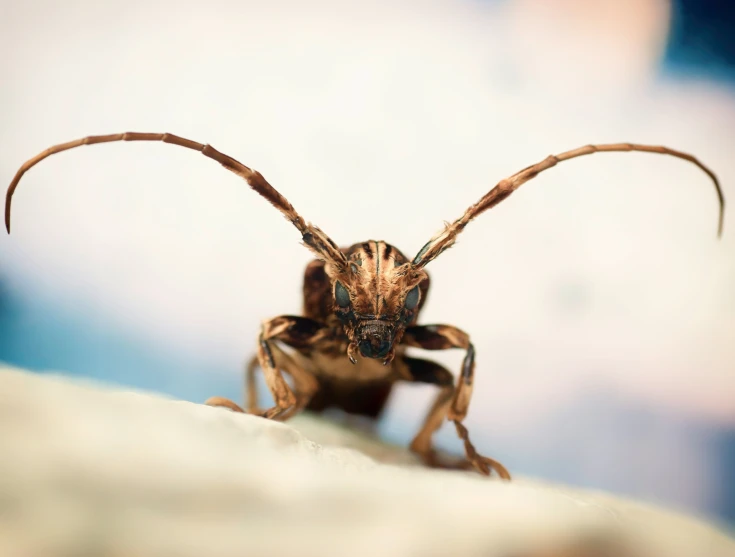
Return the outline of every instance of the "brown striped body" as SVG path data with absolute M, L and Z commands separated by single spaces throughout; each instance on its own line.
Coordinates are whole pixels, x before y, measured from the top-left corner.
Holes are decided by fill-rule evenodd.
M 314 260 L 306 268 L 303 286 L 303 315 L 328 325 L 333 332 L 325 339 L 299 351 L 297 358 L 319 380 L 320 390 L 306 408 L 317 411 L 332 407 L 336 407 L 349 413 L 377 417 L 383 409 L 396 380 L 410 380 L 402 363 L 402 357 L 405 351 L 401 345 L 396 348 L 396 358 L 387 365 L 376 359 L 358 358 L 354 366 L 348 359 L 347 350 L 350 340 L 334 310 L 334 299 L 331 293 L 333 288 L 322 261 Z M 360 279 L 353 285 L 355 298 L 365 302 L 359 308 L 364 313 L 379 315 L 394 315 L 398 313 L 400 302 L 404 293 L 391 279 L 391 270 L 406 264 L 408 260 L 400 250 L 383 241 L 371 240 L 355 244 L 342 250 L 350 263 L 359 267 L 362 272 Z M 421 293 L 418 308 L 409 325 L 414 325 L 425 302 L 429 287 L 429 279 L 427 274 L 419 284 Z
M 467 457 L 451 467 L 470 467 L 487 476 L 493 470 L 506 480 L 511 477 L 500 463 L 477 453 L 462 422 L 467 415 L 474 381 L 475 351 L 468 334 L 452 325 L 417 325 L 418 316 L 428 294 L 429 278 L 424 267 L 456 243 L 456 238 L 474 218 L 505 200 L 520 186 L 563 161 L 600 152 L 645 152 L 672 156 L 692 163 L 707 173 L 714 183 L 720 206 L 718 234 L 722 232 L 725 199 L 715 174 L 691 155 L 665 147 L 626 143 L 589 145 L 550 156 L 502 180 L 456 220 L 446 224 L 410 260 L 388 243 L 371 240 L 342 249 L 318 227 L 305 221 L 287 199 L 258 172 L 210 146 L 171 134 L 131 132 L 91 136 L 50 147 L 22 164 L 6 193 L 5 224 L 10 233 L 11 202 L 18 184 L 27 171 L 48 156 L 81 146 L 124 141 L 148 141 L 161 142 L 198 151 L 242 178 L 289 221 L 300 232 L 303 244 L 318 258 L 307 266 L 304 279 L 303 315 L 281 315 L 264 322 L 257 343 L 257 354 L 247 366 L 247 411 L 271 419 L 284 420 L 306 408 L 317 411 L 335 407 L 350 413 L 378 417 L 396 381 L 407 381 L 434 385 L 439 392 L 410 448 L 431 466 L 442 466 L 433 447 L 432 436 L 445 420 L 453 421 Z M 462 349 L 466 353 L 456 383 L 452 373 L 436 362 L 407 356 L 405 347 L 416 347 L 428 350 Z M 276 405 L 264 410 L 258 407 L 254 373 L 259 366 Z M 245 411 L 230 399 L 212 397 L 207 404 Z M 283 373 L 291 375 L 293 388 L 284 380 Z

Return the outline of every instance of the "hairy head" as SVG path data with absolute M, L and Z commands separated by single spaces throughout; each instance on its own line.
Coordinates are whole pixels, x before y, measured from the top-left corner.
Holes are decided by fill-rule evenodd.
M 387 364 L 392 360 L 395 346 L 400 340 L 407 326 L 415 322 L 428 290 L 428 276 L 424 271 L 413 266 L 401 252 L 385 242 L 372 240 L 351 246 L 346 251 L 348 265 L 342 272 L 328 272 L 332 281 L 333 311 L 342 324 L 350 342 L 347 354 L 353 362 L 358 354 L 365 358 L 383 359 Z

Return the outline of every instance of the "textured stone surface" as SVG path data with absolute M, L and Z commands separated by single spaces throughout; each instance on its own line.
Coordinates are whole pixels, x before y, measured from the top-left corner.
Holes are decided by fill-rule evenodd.
M 521 478 L 507 483 L 469 473 L 426 470 L 402 448 L 386 445 L 366 435 L 314 417 L 301 416 L 286 424 L 137 392 L 117 390 L 53 375 L 37 375 L 0 367 L 0 555 L 13 557 L 170 555 L 183 557 L 252 556 L 469 556 L 588 557 L 605 556 L 726 557 L 735 555 L 735 541 L 697 519 L 601 493 L 587 492 Z

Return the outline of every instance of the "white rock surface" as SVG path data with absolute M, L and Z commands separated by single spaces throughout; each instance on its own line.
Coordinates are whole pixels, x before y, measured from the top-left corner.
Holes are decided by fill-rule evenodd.
M 380 556 L 595 557 L 600 556 L 735 557 L 735 540 L 698 519 L 601 493 L 588 492 L 521 479 L 508 483 L 470 473 L 427 470 L 402 448 L 386 445 L 364 434 L 305 415 L 284 424 L 148 394 L 119 390 L 54 375 L 41 375 L 0 367 L 0 557 L 107 556 L 176 556 L 184 557 L 275 556 Z

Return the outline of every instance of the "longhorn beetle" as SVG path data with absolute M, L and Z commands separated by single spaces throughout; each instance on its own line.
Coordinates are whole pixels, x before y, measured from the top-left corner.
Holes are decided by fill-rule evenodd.
M 128 132 L 119 134 L 92 136 L 53 146 L 24 163 L 11 182 L 6 195 L 5 222 L 9 234 L 12 196 L 25 172 L 50 155 L 85 145 L 123 141 L 160 141 L 201 152 L 245 180 L 258 193 L 286 217 L 301 235 L 303 243 L 317 258 L 306 266 L 303 287 L 303 315 L 283 315 L 263 322 L 257 344 L 257 353 L 246 366 L 247 411 L 269 419 L 284 420 L 303 410 L 320 411 L 331 407 L 376 419 L 381 412 L 396 381 L 432 384 L 438 388 L 437 397 L 409 448 L 429 466 L 472 468 L 487 476 L 493 470 L 509 481 L 509 472 L 500 463 L 477 453 L 462 422 L 467 414 L 474 382 L 475 350 L 468 334 L 453 325 L 419 325 L 417 321 L 429 288 L 429 277 L 424 267 L 452 245 L 471 220 L 507 198 L 524 183 L 563 161 L 599 152 L 647 152 L 673 156 L 693 163 L 712 178 L 719 201 L 718 237 L 722 231 L 725 199 L 715 174 L 691 155 L 661 146 L 623 143 L 588 145 L 546 158 L 502 180 L 458 219 L 446 225 L 409 260 L 400 250 L 383 241 L 368 240 L 342 249 L 318 227 L 306 222 L 288 201 L 258 173 L 211 146 L 170 134 Z M 432 445 L 432 436 L 446 418 L 453 422 L 465 449 L 466 458 L 453 463 L 442 462 Z M 407 346 L 430 350 L 461 349 L 466 352 L 456 384 L 452 374 L 440 364 L 406 355 Z M 276 405 L 266 410 L 258 408 L 255 386 L 255 372 L 259 366 Z M 239 405 L 225 398 L 212 397 L 205 404 L 246 412 Z M 293 388 L 283 379 L 282 371 L 292 376 Z M 279 344 L 292 348 L 286 353 Z

